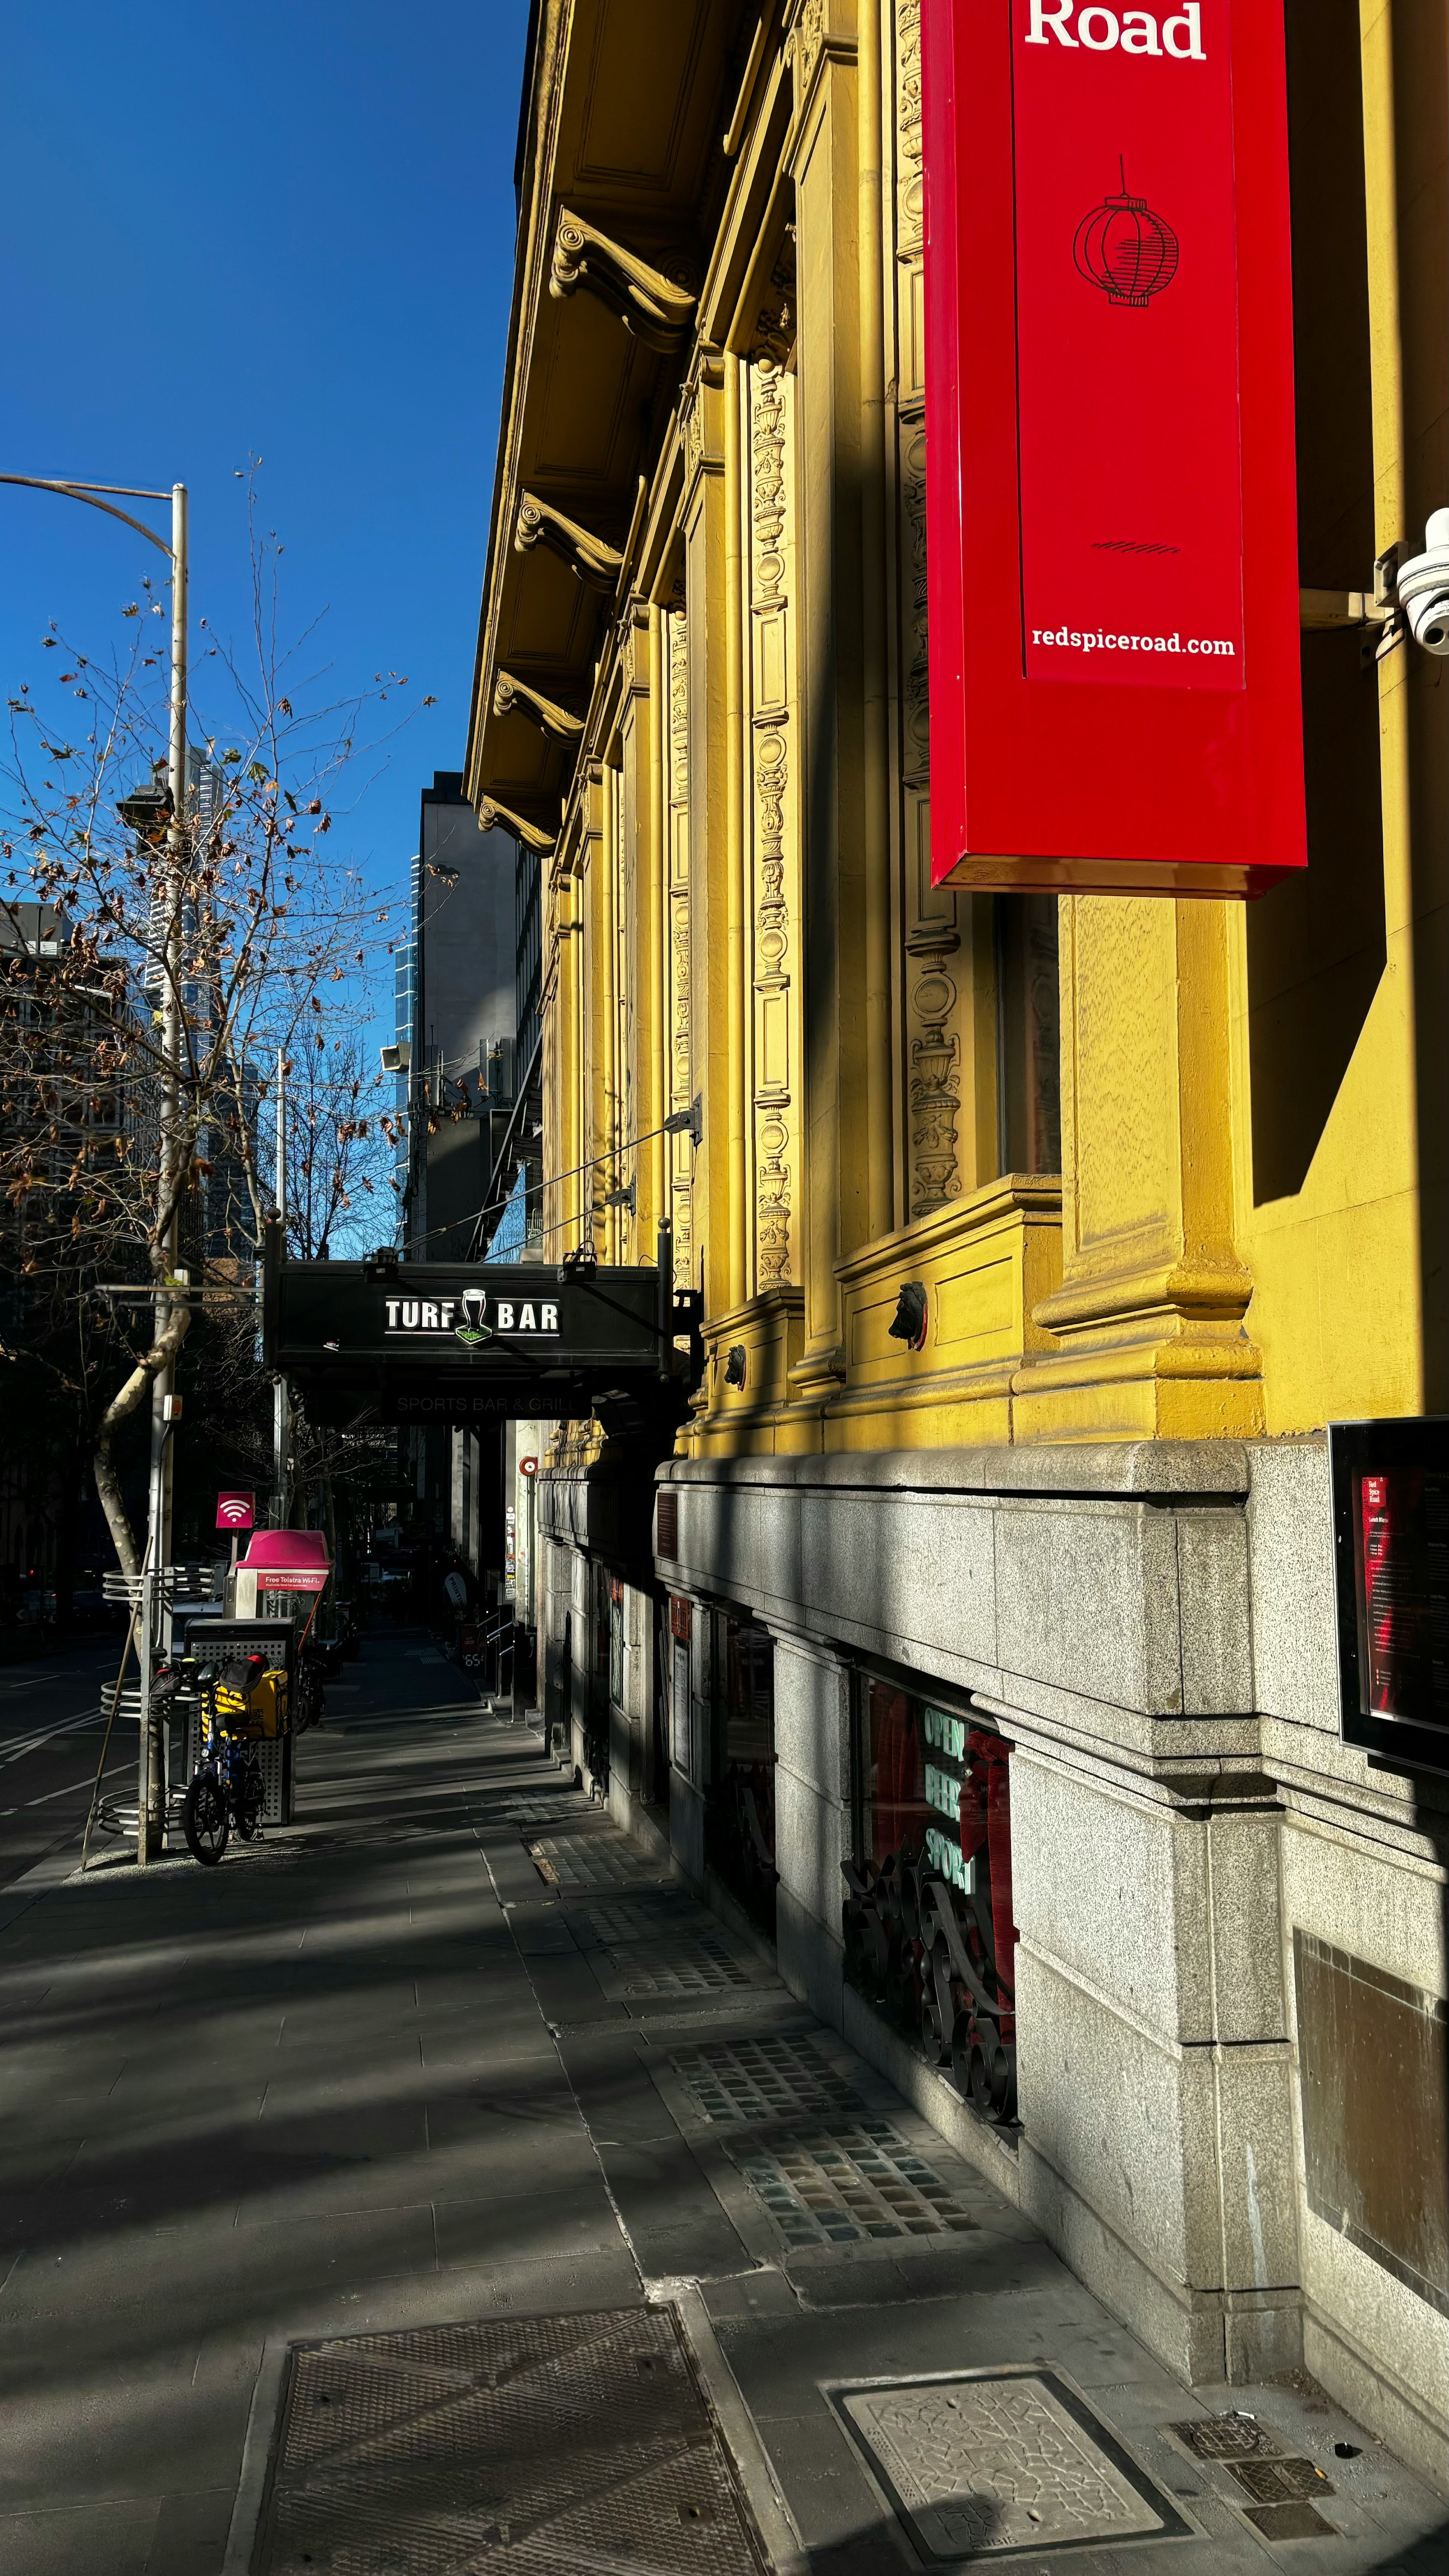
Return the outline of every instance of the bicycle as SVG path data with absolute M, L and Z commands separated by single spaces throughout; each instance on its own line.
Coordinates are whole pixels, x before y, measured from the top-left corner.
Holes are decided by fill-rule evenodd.
M 252 1841 L 259 1828 L 266 1795 L 259 1750 L 261 1737 L 277 1732 L 278 1701 L 285 1689 L 285 1676 L 265 1670 L 260 1654 L 200 1672 L 202 1727 L 200 1757 L 183 1802 L 182 1825 L 187 1847 L 200 1864 L 212 1867 L 221 1861 L 234 1827 L 242 1841 Z

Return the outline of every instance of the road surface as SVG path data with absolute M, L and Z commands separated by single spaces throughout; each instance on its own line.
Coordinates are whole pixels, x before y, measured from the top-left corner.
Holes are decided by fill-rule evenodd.
M 122 1638 L 59 1646 L 28 1664 L 0 1667 L 0 1887 L 7 1886 L 47 1853 L 82 1831 L 105 1731 L 100 1708 L 115 1683 Z M 108 1753 L 106 1778 L 113 1797 L 135 1779 L 136 1731 L 118 1719 Z

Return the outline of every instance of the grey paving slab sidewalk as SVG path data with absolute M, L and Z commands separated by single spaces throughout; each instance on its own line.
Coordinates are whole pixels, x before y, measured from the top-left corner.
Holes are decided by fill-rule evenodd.
M 1041 2575 L 1235 2575 L 1274 2560 L 1347 2571 L 1443 2569 L 1449 2540 L 1442 2504 L 1310 2386 L 1189 2393 L 1168 2377 L 975 2170 L 788 1994 L 756 1951 L 702 1910 L 545 1762 L 538 1737 L 485 1716 L 448 1666 L 408 1638 L 373 1641 L 300 1751 L 297 1824 L 205 1873 L 186 1860 L 44 1877 L 8 1892 L 0 1954 L 0 2576 L 236 2576 L 267 2558 L 256 2520 L 290 2346 L 494 2321 L 676 2307 L 779 2576 L 997 2563 Z M 952 2441 L 1009 2447 L 1026 2426 L 1045 2444 L 1040 2482 L 985 2477 L 972 2529 L 930 2500 Z M 1268 2464 L 1244 2479 L 1181 2432 L 1236 2410 Z M 1249 2517 L 1282 2488 L 1277 2461 L 1308 2461 L 1320 2532 L 1292 2540 L 1297 2504 L 1260 2529 Z M 707 2566 L 684 2522 L 631 2566 Z M 1072 2455 L 1072 2496 L 1050 2467 Z

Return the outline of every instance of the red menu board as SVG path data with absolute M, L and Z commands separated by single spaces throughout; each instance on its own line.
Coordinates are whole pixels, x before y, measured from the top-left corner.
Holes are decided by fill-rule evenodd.
M 1358 1479 L 1358 1558 L 1361 1690 L 1364 1713 L 1427 1724 L 1449 1723 L 1449 1478 L 1417 1465 L 1386 1473 L 1368 1473 Z
M 1282 13 L 1247 0 L 1194 0 L 1142 9 L 1081 6 L 1078 0 L 925 0 L 924 35 L 927 226 L 928 565 L 931 667 L 933 875 L 979 886 L 1249 894 L 1305 860 L 1293 434 L 1291 281 Z

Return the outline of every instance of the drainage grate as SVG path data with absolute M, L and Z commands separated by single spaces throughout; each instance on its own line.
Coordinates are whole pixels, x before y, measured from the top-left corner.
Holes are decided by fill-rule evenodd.
M 773 2132 L 768 2144 L 753 2142 L 730 2147 L 731 2156 L 792 2248 L 970 2232 L 978 2224 L 943 2181 L 886 2119 L 865 2118 L 829 2128 L 808 2123 Z
M 594 1833 L 553 1835 L 531 1847 L 533 1856 L 547 1858 L 558 1884 L 588 1892 L 631 1887 L 650 1874 L 624 1837 Z
M 693 1899 L 665 1888 L 656 1894 L 625 1898 L 590 1909 L 588 1921 L 596 1937 L 608 1947 L 675 1936 L 680 1930 L 701 1925 L 707 1917 Z
M 258 2576 L 300 2576 L 308 2566 L 346 2576 L 451 2576 L 486 2563 L 493 2576 L 574 2576 L 580 2568 L 699 2572 L 697 2576 L 764 2576 L 765 2564 L 728 2457 L 712 2424 L 671 2308 L 496 2321 L 295 2346 L 264 2528 Z
M 1009 2371 L 834 2390 L 833 2399 L 927 2563 L 953 2563 L 1026 2549 L 1188 2534 L 1188 2524 L 1072 2388 L 1054 2371 Z
M 673 2056 L 672 2064 L 701 2114 L 714 2124 L 739 2122 L 755 2124 L 850 2109 L 857 2098 L 846 2081 L 810 2041 L 777 2037 L 708 2044 Z
M 1227 2414 L 1171 2424 L 1167 2428 L 1192 2455 L 1201 2460 L 1226 2461 L 1282 2455 L 1282 2444 L 1250 2414 Z
M 754 1981 L 750 1970 L 722 1942 L 707 1934 L 671 1936 L 666 1956 L 651 1947 L 610 1949 L 606 1954 L 625 1995 L 673 1997 L 748 1988 Z

